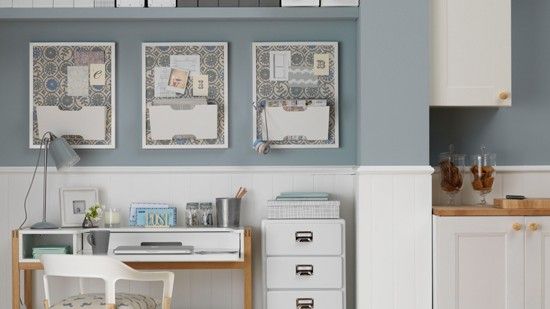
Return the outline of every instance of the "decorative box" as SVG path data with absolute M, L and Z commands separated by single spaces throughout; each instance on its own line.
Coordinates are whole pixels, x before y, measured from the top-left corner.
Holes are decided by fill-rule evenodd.
M 336 219 L 340 217 L 340 201 L 279 201 L 273 200 L 268 202 L 268 218 L 271 219 Z
M 160 208 L 165 209 L 171 207 L 167 204 L 163 203 L 143 203 L 135 202 L 130 204 L 129 210 L 128 225 L 131 226 L 136 226 L 137 224 L 137 209 L 142 208 L 150 209 L 153 208 Z

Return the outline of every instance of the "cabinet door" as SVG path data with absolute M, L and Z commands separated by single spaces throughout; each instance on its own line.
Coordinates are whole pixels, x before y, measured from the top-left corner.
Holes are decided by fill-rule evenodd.
M 525 234 L 523 217 L 434 217 L 434 309 L 518 309 L 524 307 L 524 254 Z
M 526 247 L 525 254 L 526 264 L 525 285 L 526 309 L 550 309 L 550 217 L 526 217 Z
M 511 0 L 432 0 L 432 23 L 431 27 L 432 35 L 432 106 L 511 106 Z

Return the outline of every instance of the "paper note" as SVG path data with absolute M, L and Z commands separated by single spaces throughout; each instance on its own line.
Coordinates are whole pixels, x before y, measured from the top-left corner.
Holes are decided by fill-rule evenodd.
M 325 76 L 329 75 L 330 59 L 330 55 L 328 54 L 314 54 L 314 70 L 313 68 L 314 75 L 319 76 Z
M 105 62 L 105 53 L 102 51 L 88 51 L 76 50 L 74 56 L 74 60 L 76 65 L 82 66 L 92 64 L 104 64 Z
M 208 87 L 209 89 L 208 75 L 197 75 L 192 77 L 193 81 L 193 96 L 204 96 L 204 97 L 208 96 Z
M 90 85 L 95 86 L 101 86 L 105 85 L 106 79 L 105 64 L 90 64 L 89 69 L 90 74 L 89 78 L 90 82 Z
M 313 69 L 309 67 L 290 67 L 289 72 L 289 77 L 288 82 L 290 87 L 303 88 L 314 87 L 318 87 L 318 79 L 315 75 Z
M 290 51 L 270 51 L 270 81 L 287 81 L 289 78 L 289 74 L 290 58 L 291 54 Z
M 191 76 L 197 75 L 201 73 L 200 68 L 200 55 L 170 55 L 170 66 L 172 67 L 179 68 L 183 70 L 188 71 Z
M 89 73 L 88 66 L 67 66 L 67 96 L 89 96 Z
M 168 67 L 154 67 L 154 96 L 158 98 L 165 97 L 173 97 L 177 94 L 172 91 L 165 89 L 167 88 L 170 75 L 172 69 Z
M 190 74 L 186 71 L 182 69 L 178 68 L 171 68 L 170 74 L 168 82 L 168 86 L 165 88 L 168 90 L 180 93 L 185 93 L 187 83 L 189 75 Z

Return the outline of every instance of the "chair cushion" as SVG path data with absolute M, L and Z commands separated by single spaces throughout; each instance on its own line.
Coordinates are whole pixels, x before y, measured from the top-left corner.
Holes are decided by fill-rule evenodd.
M 52 306 L 51 308 L 56 309 L 84 308 L 87 309 L 105 309 L 104 294 L 96 293 L 92 293 L 90 294 L 84 294 L 72 296 Z M 153 309 L 157 308 L 157 302 L 152 298 L 144 295 L 123 293 L 116 293 L 116 304 L 118 309 Z

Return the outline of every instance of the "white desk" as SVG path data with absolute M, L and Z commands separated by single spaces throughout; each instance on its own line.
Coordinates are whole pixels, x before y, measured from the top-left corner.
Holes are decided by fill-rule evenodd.
M 122 261 L 134 269 L 242 269 L 244 273 L 244 309 L 252 309 L 252 233 L 250 228 L 240 228 L 234 229 L 220 228 L 112 228 L 109 246 L 109 255 Z M 91 248 L 85 239 L 89 231 L 98 229 L 88 229 L 72 228 L 74 229 L 38 230 L 25 229 L 12 231 L 12 309 L 20 309 L 20 272 L 24 270 L 24 302 L 27 309 L 32 309 L 32 272 L 43 268 L 40 261 L 32 258 L 32 247 L 39 245 L 70 245 L 74 254 L 91 254 Z M 235 251 L 235 253 L 226 253 L 179 255 L 113 255 L 112 250 L 120 245 L 138 245 L 142 242 L 149 242 L 169 241 L 179 241 L 186 245 L 194 246 L 196 251 L 205 251 L 228 250 Z

